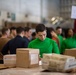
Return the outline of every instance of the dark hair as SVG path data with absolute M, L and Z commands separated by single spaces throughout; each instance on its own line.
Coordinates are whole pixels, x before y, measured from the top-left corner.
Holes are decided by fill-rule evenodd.
M 62 27 L 58 26 L 57 25 L 56 30 L 61 29 L 61 28 Z
M 47 30 L 47 36 L 48 38 L 52 38 L 52 35 L 50 33 L 55 30 L 51 27 L 50 28 L 46 28 Z
M 22 27 L 18 27 L 17 30 L 17 34 L 20 34 L 23 30 L 24 32 L 24 28 Z
M 33 31 L 32 36 L 36 36 L 36 33 L 34 32 Z
M 15 30 L 16 30 L 16 27 L 12 27 L 11 26 L 10 31 Z
M 36 33 L 45 31 L 46 29 L 45 25 L 43 24 L 38 24 L 36 27 Z
M 4 28 L 1 30 L 2 34 L 6 34 L 6 30 L 7 32 L 9 28 Z
M 16 30 L 16 27 L 11 27 L 10 30 Z
M 32 28 L 26 27 L 24 29 L 25 33 L 27 30 L 27 32 Z
M 67 28 L 65 31 L 65 37 L 67 38 L 68 37 L 68 33 L 71 28 Z M 73 29 L 72 28 L 72 30 L 73 30 Z

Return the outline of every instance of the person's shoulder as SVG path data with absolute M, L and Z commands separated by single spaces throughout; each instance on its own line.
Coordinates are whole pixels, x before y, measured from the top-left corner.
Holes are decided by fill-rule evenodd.
M 30 42 L 30 43 L 34 43 L 37 42 L 38 39 L 37 38 L 31 41 Z
M 10 36 L 7 38 L 12 39 L 15 37 L 13 35 L 8 35 Z
M 62 35 L 58 35 L 58 37 L 62 37 Z
M 7 42 L 11 42 L 14 41 L 14 37 L 13 39 L 11 39 Z
M 67 43 L 68 38 L 65 38 L 63 41 L 63 43 Z
M 50 40 L 53 41 L 51 38 L 46 37 L 46 40 Z
M 8 41 L 12 39 L 6 38 L 7 41 L 8 39 Z
M 22 38 L 26 41 L 30 41 L 28 38 L 24 37 Z
M 63 39 L 63 36 L 62 35 L 58 35 L 59 40 L 60 39 Z
M 24 41 L 23 37 L 22 37 L 18 35 L 16 37 L 11 40 L 15 40 L 19 42 L 22 41 Z
M 55 42 L 53 39 L 47 38 L 45 39 L 50 42 Z
M 0 41 L 9 41 L 11 39 L 7 38 L 0 38 Z
M 0 40 L 11 40 L 8 38 L 0 38 Z

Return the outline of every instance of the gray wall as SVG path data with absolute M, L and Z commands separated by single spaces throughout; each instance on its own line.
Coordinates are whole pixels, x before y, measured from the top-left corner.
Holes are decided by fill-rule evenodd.
M 11 12 L 20 13 L 22 13 L 27 14 L 27 13 L 31 15 L 41 16 L 40 15 L 40 0 L 0 0 L 0 11 L 3 10 Z M 43 16 L 46 17 L 56 16 L 59 15 L 59 0 L 43 0 Z
M 59 0 L 43 0 L 43 16 L 49 16 L 47 17 L 58 16 L 59 14 Z

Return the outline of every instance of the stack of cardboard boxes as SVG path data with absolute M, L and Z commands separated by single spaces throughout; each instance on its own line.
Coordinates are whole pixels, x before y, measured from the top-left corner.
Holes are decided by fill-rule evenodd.
M 5 55 L 4 58 L 4 65 L 7 67 L 17 67 L 26 68 L 35 67 L 39 66 L 39 49 L 35 49 L 25 48 L 19 48 L 15 51 L 17 51 L 16 54 L 17 55 Z

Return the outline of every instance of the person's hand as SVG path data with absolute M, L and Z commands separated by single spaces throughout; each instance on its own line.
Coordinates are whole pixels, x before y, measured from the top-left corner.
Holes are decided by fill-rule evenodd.
M 51 33 L 52 37 L 53 37 L 57 38 L 57 34 L 53 31 Z

